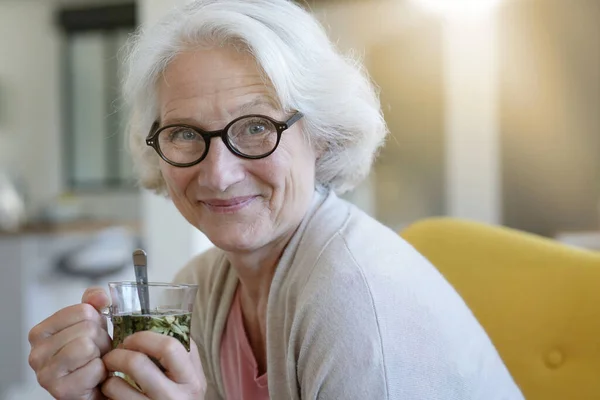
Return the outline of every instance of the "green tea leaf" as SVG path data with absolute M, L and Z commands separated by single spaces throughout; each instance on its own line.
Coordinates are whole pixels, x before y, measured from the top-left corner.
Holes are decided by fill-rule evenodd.
M 170 327 L 173 332 L 179 335 L 183 336 L 183 332 L 178 325 L 174 324 L 172 324 L 171 327 Z

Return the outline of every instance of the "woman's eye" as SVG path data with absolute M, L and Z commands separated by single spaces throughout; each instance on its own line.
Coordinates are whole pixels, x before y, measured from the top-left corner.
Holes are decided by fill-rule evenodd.
M 267 127 L 263 124 L 259 123 L 255 123 L 248 126 L 248 133 L 251 135 L 256 135 L 264 133 L 267 129 Z
M 183 130 L 178 130 L 172 133 L 171 138 L 173 140 L 178 140 L 189 141 L 196 140 L 198 136 L 198 135 L 195 131 L 187 129 L 181 129 Z

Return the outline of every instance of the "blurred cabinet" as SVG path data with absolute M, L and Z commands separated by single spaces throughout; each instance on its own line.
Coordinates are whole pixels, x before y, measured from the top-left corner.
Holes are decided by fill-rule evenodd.
M 502 9 L 499 20 L 501 94 L 500 98 L 503 199 L 505 223 L 512 227 L 550 236 L 562 231 L 577 231 L 596 230 L 600 224 L 600 71 L 600 2 L 593 0 L 534 0 L 508 3 Z

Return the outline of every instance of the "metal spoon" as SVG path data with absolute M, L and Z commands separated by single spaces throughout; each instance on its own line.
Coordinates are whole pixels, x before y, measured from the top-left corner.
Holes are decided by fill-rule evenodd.
M 150 314 L 148 286 L 147 265 L 147 256 L 145 251 L 141 249 L 138 249 L 133 252 L 133 258 L 137 287 L 138 296 L 140 303 L 142 315 L 148 315 Z

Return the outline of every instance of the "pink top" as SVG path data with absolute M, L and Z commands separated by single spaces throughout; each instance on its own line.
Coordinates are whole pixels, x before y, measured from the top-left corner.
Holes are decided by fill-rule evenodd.
M 269 396 L 266 373 L 258 377 L 258 366 L 249 342 L 244 326 L 240 301 L 240 291 L 238 285 L 229 313 L 221 342 L 220 355 L 221 367 L 226 399 L 234 400 L 268 400 Z

